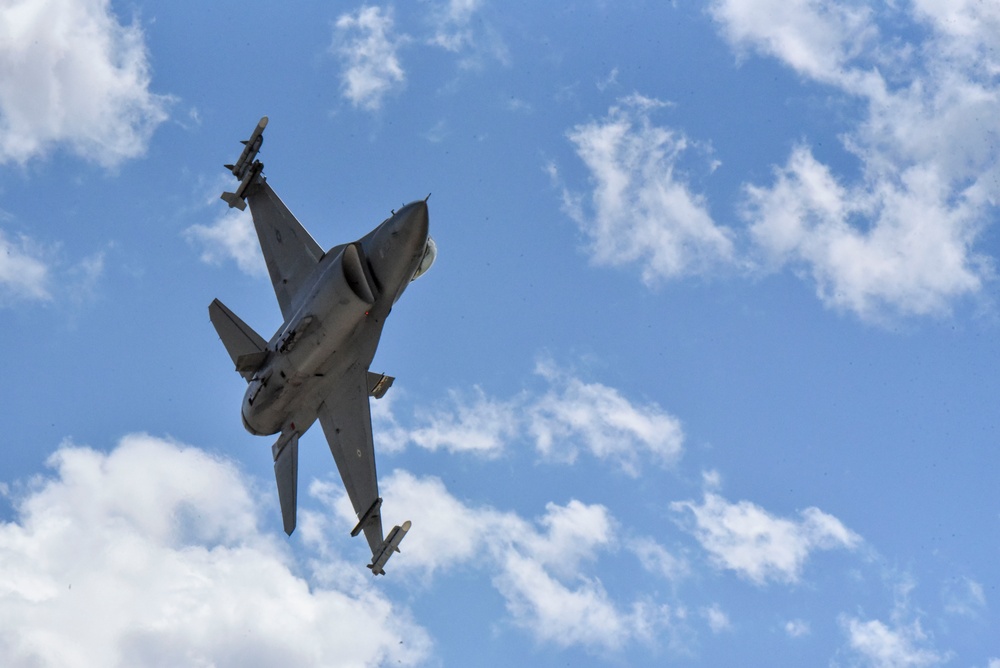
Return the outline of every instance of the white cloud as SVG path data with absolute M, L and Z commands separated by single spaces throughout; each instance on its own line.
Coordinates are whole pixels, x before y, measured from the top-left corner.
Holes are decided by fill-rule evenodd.
M 397 55 L 397 48 L 406 41 L 405 37 L 390 37 L 394 27 L 392 11 L 372 6 L 360 8 L 356 13 L 344 13 L 335 21 L 336 32 L 332 49 L 344 60 L 345 65 L 341 77 L 344 94 L 354 106 L 373 111 L 380 109 L 383 99 L 392 89 L 404 85 L 406 77 Z
M 847 99 L 857 101 L 862 113 L 842 137 L 844 147 L 858 159 L 862 175 L 851 183 L 817 160 L 807 145 L 795 148 L 784 167 L 776 169 L 774 182 L 767 186 L 749 186 L 746 215 L 754 242 L 774 266 L 804 266 L 817 284 L 819 296 L 827 305 L 877 320 L 889 315 L 943 314 L 957 298 L 979 293 L 985 281 L 994 277 L 994 261 L 974 249 L 982 229 L 994 218 L 1000 194 L 1000 91 L 995 75 L 1000 69 L 996 48 L 1000 12 L 967 2 L 947 3 L 925 0 L 912 5 L 890 3 L 877 8 L 845 2 L 750 0 L 715 0 L 710 11 L 733 46 L 773 57 L 807 78 L 831 87 Z
M 488 457 L 498 456 L 504 449 L 505 441 L 515 435 L 517 430 L 516 407 L 511 403 L 488 398 L 479 387 L 474 387 L 470 401 L 464 404 L 464 398 L 454 391 L 449 394 L 454 407 L 452 411 L 444 410 L 430 414 L 425 425 L 410 431 L 409 438 L 414 444 L 432 451 L 444 449 L 450 452 L 472 452 Z
M 800 619 L 792 619 L 785 623 L 784 628 L 787 635 L 791 638 L 800 638 L 808 635 L 812 632 L 809 623 Z
M 50 287 L 51 279 L 50 267 L 42 258 L 41 250 L 28 238 L 22 235 L 15 241 L 10 241 L 1 229 L 0 231 L 0 298 L 15 300 L 20 299 L 45 301 L 51 299 Z
M 741 48 L 753 48 L 783 61 L 801 74 L 823 81 L 828 81 L 842 75 L 845 62 L 865 46 L 865 42 L 872 39 L 871 10 L 842 2 L 822 2 L 815 0 L 713 0 L 709 10 L 731 43 Z
M 714 604 L 702 610 L 702 613 L 713 633 L 718 634 L 722 632 L 732 630 L 732 624 L 728 616 L 717 604 Z
M 267 276 L 267 271 L 250 212 L 230 208 L 210 225 L 197 224 L 187 228 L 183 233 L 188 242 L 201 247 L 201 260 L 210 264 L 219 264 L 227 260 L 235 261 L 239 269 L 250 276 L 263 277 Z
M 702 273 L 735 260 L 731 231 L 715 224 L 709 212 L 705 197 L 695 192 L 680 166 L 681 157 L 693 148 L 689 139 L 679 131 L 654 125 L 650 119 L 650 112 L 666 104 L 634 94 L 620 100 L 602 120 L 575 126 L 567 135 L 588 170 L 593 189 L 589 197 L 564 190 L 564 209 L 590 240 L 588 250 L 593 262 L 599 265 L 618 266 L 635 263 L 641 265 L 643 281 L 649 286 L 680 276 Z
M 258 531 L 256 505 L 245 479 L 234 466 L 197 449 L 143 435 L 129 435 L 110 454 L 65 444 L 48 460 L 55 474 L 32 482 L 16 503 L 16 519 L 0 527 L 0 663 L 6 666 L 185 665 L 296 666 L 414 664 L 426 660 L 431 644 L 425 632 L 351 569 L 340 568 L 334 582 L 304 580 L 273 533 Z
M 443 49 L 460 56 L 459 67 L 465 70 L 481 69 L 486 58 L 497 61 L 504 65 L 510 65 L 510 51 L 497 31 L 481 16 L 476 16 L 483 8 L 483 0 L 446 0 L 432 5 L 429 22 L 433 27 L 433 34 L 428 40 L 428 44 Z
M 877 619 L 864 622 L 855 618 L 842 618 L 840 623 L 848 634 L 850 647 L 875 668 L 904 668 L 939 665 L 946 662 L 949 657 L 926 647 L 920 647 L 927 639 L 918 622 L 908 626 L 898 626 L 892 629 Z
M 826 304 L 875 319 L 888 310 L 906 315 L 923 315 L 944 312 L 953 298 L 980 290 L 986 259 L 969 255 L 974 236 L 969 207 L 948 203 L 948 190 L 935 172 L 913 167 L 901 175 L 898 182 L 887 180 L 849 188 L 842 186 L 826 166 L 818 162 L 806 147 L 795 149 L 786 166 L 776 172 L 775 183 L 768 187 L 748 186 L 748 216 L 752 238 L 775 264 L 800 261 L 807 265 L 817 285 L 818 295 Z M 847 222 L 860 217 L 871 221 L 873 225 L 865 231 Z
M 490 398 L 478 386 L 468 395 L 454 391 L 449 394 L 452 408 L 421 409 L 420 423 L 416 427 L 402 428 L 385 399 L 375 404 L 373 418 L 385 435 L 376 436 L 381 447 L 397 452 L 409 443 L 431 450 L 443 449 L 452 452 L 471 452 L 490 458 L 500 456 L 512 440 L 531 439 L 542 458 L 572 464 L 582 452 L 614 463 L 629 475 L 638 476 L 642 460 L 650 459 L 662 466 L 672 466 L 682 455 L 684 436 L 680 421 L 653 403 L 643 405 L 631 402 L 615 389 L 599 383 L 586 383 L 546 361 L 538 364 L 535 372 L 549 383 L 548 390 L 541 394 L 526 392 L 507 400 Z
M 981 583 L 966 577 L 962 577 L 947 582 L 943 590 L 944 608 L 946 613 L 977 619 L 986 611 L 987 605 L 984 587 Z
M 474 43 L 473 34 L 469 24 L 473 15 L 481 6 L 481 0 L 448 0 L 436 7 L 434 23 L 436 27 L 435 33 L 431 39 L 430 43 L 452 52 L 460 52 Z
M 715 493 L 706 493 L 700 506 L 692 501 L 675 502 L 671 504 L 672 511 L 683 514 L 680 523 L 698 540 L 717 566 L 735 571 L 739 575 L 760 586 L 771 580 L 794 583 L 799 581 L 805 561 L 813 551 L 822 549 L 853 548 L 860 543 L 860 538 L 834 517 L 812 506 L 801 512 L 802 519 L 798 521 L 776 517 L 751 502 L 743 501 L 733 504 Z
M 691 574 L 691 566 L 685 558 L 676 556 L 651 538 L 647 537 L 641 537 L 628 542 L 628 548 L 635 554 L 643 568 L 647 571 L 665 578 L 671 582 L 678 582 Z
M 381 481 L 386 496 L 394 502 L 383 506 L 383 521 L 390 525 L 412 520 L 412 528 L 391 566 L 402 578 L 411 573 L 428 578 L 439 570 L 472 567 L 487 570 L 495 587 L 504 598 L 513 624 L 532 634 L 536 640 L 563 647 L 580 646 L 594 650 L 615 650 L 637 641 L 651 644 L 672 619 L 669 607 L 640 599 L 624 605 L 613 600 L 598 578 L 587 573 L 601 554 L 617 547 L 617 524 L 605 506 L 572 500 L 565 505 L 547 503 L 544 515 L 532 522 L 513 513 L 469 505 L 451 495 L 439 478 L 420 478 L 399 469 Z M 344 528 L 353 525 L 357 517 L 339 484 L 315 483 L 312 491 L 336 509 Z M 325 519 L 314 515 L 309 517 L 309 523 L 323 523 Z M 323 530 L 314 530 L 313 535 L 322 536 Z
M 640 453 L 645 453 L 663 466 L 673 465 L 682 454 L 683 433 L 679 419 L 663 412 L 657 405 L 635 406 L 616 390 L 598 383 L 586 383 L 559 370 L 552 363 L 542 362 L 535 371 L 550 383 L 551 389 L 528 408 L 529 431 L 534 438 L 538 449 L 544 456 L 572 463 L 582 448 L 597 457 L 617 462 L 622 469 L 631 475 L 638 475 Z
M 151 93 L 149 66 L 142 31 L 137 24 L 122 26 L 112 12 L 109 0 L 31 0 L 0 6 L 0 162 L 25 162 L 63 143 L 80 156 L 109 168 L 144 153 L 154 129 L 167 118 L 168 97 Z

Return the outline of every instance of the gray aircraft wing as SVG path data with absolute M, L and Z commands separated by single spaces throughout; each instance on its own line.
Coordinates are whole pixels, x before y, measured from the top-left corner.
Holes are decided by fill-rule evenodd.
M 309 281 L 324 254 L 322 249 L 288 209 L 269 185 L 265 182 L 256 186 L 247 198 L 264 257 L 283 317 L 287 321 L 294 312 L 303 291 L 308 288 Z
M 370 390 L 369 373 L 359 364 L 355 364 L 349 370 L 333 395 L 328 397 L 319 409 L 319 419 L 346 489 L 359 521 L 352 533 L 354 537 L 363 530 L 373 553 L 377 553 L 383 546 L 383 533 L 380 512 L 381 500 L 379 496 L 375 464 L 369 398 Z

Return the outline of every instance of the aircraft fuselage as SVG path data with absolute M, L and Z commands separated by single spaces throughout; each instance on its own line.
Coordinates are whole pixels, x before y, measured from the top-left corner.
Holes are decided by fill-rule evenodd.
M 316 420 L 319 406 L 349 368 L 361 364 L 366 370 L 374 356 L 385 320 L 391 308 L 410 282 L 423 258 L 428 238 L 427 203 L 419 201 L 405 206 L 363 238 L 351 244 L 335 247 L 324 256 L 316 268 L 311 288 L 303 294 L 292 317 L 277 331 L 268 343 L 268 359 L 251 379 L 242 403 L 242 419 L 247 430 L 256 435 L 275 434 L 291 426 L 301 433 Z

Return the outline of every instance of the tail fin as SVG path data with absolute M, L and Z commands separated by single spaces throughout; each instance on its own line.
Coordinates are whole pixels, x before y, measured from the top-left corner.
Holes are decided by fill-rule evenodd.
M 233 361 L 237 371 L 247 380 L 251 378 L 254 372 L 262 366 L 268 355 L 266 341 L 216 298 L 209 306 L 210 319 Z

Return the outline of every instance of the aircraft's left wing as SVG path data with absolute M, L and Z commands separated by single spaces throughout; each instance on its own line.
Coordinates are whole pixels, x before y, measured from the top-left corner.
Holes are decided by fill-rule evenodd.
M 265 181 L 255 186 L 247 196 L 255 226 L 271 280 L 285 321 L 293 315 L 302 291 L 308 287 L 308 281 L 324 254 L 322 249 L 288 209 Z
M 383 533 L 380 512 L 381 501 L 379 497 L 375 464 L 369 398 L 369 382 L 367 369 L 356 363 L 348 371 L 335 394 L 327 398 L 319 410 L 319 419 L 346 489 L 360 522 L 351 535 L 355 535 L 363 530 L 374 555 L 379 554 L 383 547 Z

